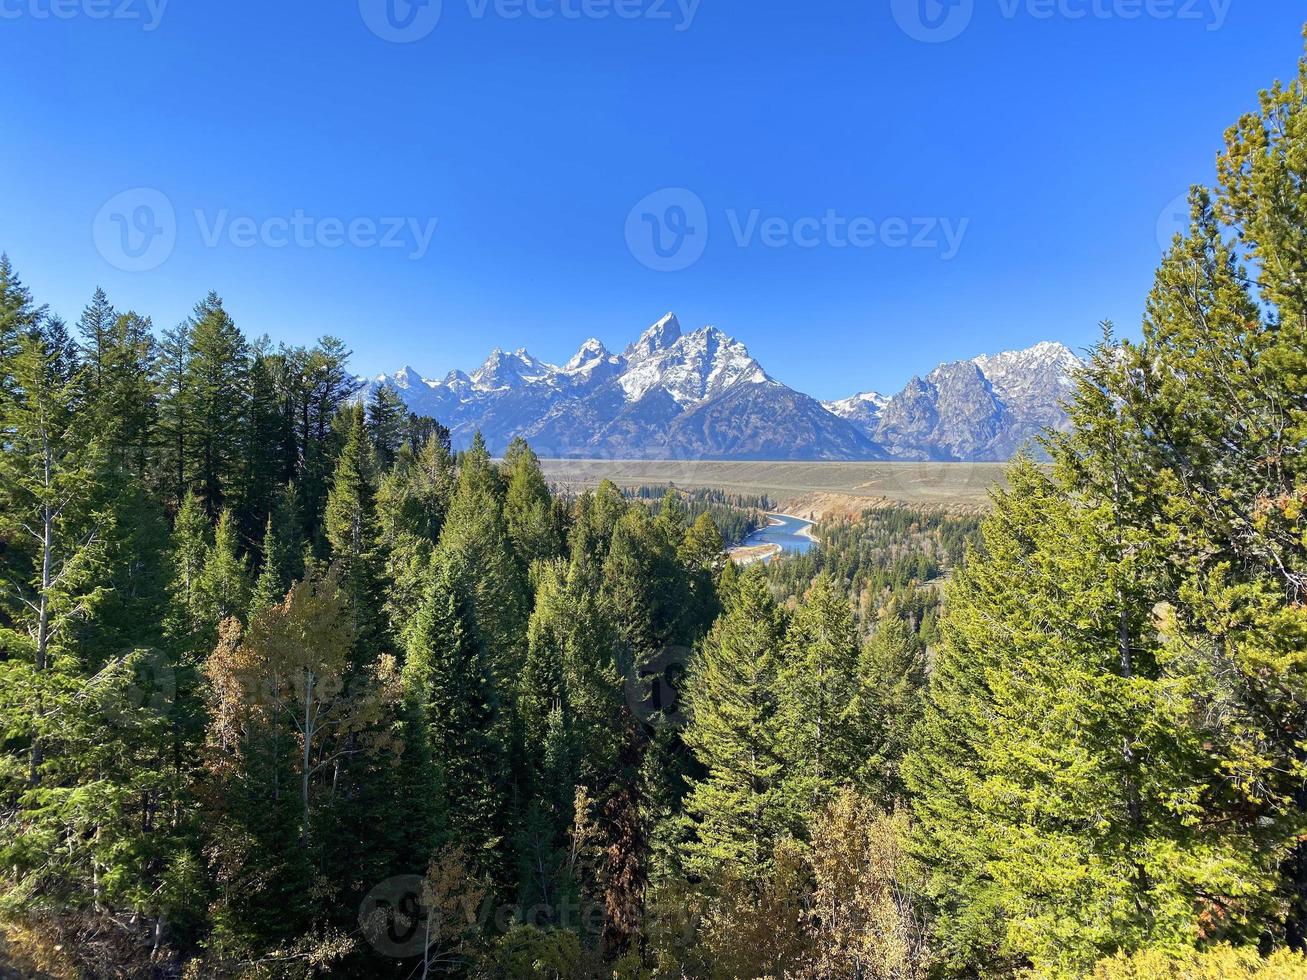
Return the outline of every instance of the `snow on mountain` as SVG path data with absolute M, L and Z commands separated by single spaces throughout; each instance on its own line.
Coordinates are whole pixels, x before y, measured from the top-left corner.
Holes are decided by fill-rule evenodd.
M 473 386 L 480 391 L 491 392 L 520 387 L 525 384 L 547 381 L 559 373 L 559 369 L 538 360 L 528 353 L 524 347 L 510 354 L 497 347 L 482 365 L 470 375 Z
M 922 378 L 914 378 L 905 389 L 872 412 L 856 412 L 857 397 L 826 406 L 859 425 L 865 433 L 892 456 L 905 459 L 1004 460 L 1023 448 L 1038 451 L 1036 437 L 1046 429 L 1063 429 L 1068 423 L 1062 404 L 1075 392 L 1075 375 L 1083 362 L 1063 344 L 1043 342 L 1026 349 L 942 364 Z
M 574 374 L 591 372 L 601 365 L 607 363 L 617 363 L 618 359 L 608 351 L 601 341 L 591 338 L 584 342 L 577 352 L 562 368 L 563 373 Z
M 406 365 L 388 378 L 392 385 L 400 390 L 407 390 L 416 387 L 422 383 L 421 376 L 410 366 Z
M 622 354 L 614 354 L 592 337 L 561 367 L 538 360 L 523 348 L 510 353 L 498 348 L 471 375 L 452 370 L 442 381 L 424 379 L 410 367 L 364 382 L 359 397 L 368 399 L 380 384 L 396 389 L 415 413 L 432 416 L 451 428 L 456 446 L 466 446 L 478 430 L 493 451 L 502 451 L 514 437 L 528 438 L 542 455 L 594 455 L 617 458 L 881 459 L 1002 459 L 1029 443 L 1044 428 L 1066 425 L 1060 402 L 1071 395 L 1080 359 L 1063 345 L 1053 343 L 941 365 L 891 398 L 871 391 L 823 404 L 772 379 L 743 343 L 710 325 L 686 334 L 671 312 L 644 331 Z
M 1054 392 L 1064 398 L 1070 397 L 1075 391 L 1074 376 L 1084 362 L 1065 345 L 1053 342 L 1041 342 L 1025 350 L 1009 351 L 994 355 L 982 355 L 972 360 L 1000 396 L 1009 401 L 1019 401 L 1032 398 L 1045 399 Z
M 825 409 L 835 415 L 851 422 L 864 431 L 873 431 L 884 408 L 890 401 L 889 397 L 874 391 L 868 391 L 841 400 L 821 403 Z
M 674 318 L 669 314 L 671 330 L 656 332 L 669 320 L 665 318 L 648 331 L 628 352 L 626 370 L 618 380 L 629 401 L 639 401 L 656 387 L 666 391 L 679 406 L 691 406 L 722 393 L 733 385 L 743 382 L 759 384 L 770 380 L 745 346 L 714 327 L 705 327 L 683 336 Z

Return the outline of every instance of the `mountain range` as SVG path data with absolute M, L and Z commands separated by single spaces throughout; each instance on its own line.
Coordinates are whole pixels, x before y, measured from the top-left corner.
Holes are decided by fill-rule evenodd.
M 870 391 L 824 404 L 773 379 L 742 343 L 710 325 L 684 334 L 676 317 L 669 312 L 618 355 L 591 338 L 562 367 L 542 362 L 524 350 L 496 350 L 471 374 L 456 370 L 440 380 L 427 379 L 411 368 L 361 381 L 360 398 L 369 399 L 381 385 L 395 389 L 413 413 L 433 417 L 450 428 L 456 448 L 466 446 L 479 430 L 493 453 L 502 452 L 514 437 L 525 437 L 541 457 L 656 459 L 996 461 L 1007 459 L 1045 429 L 1067 426 L 1062 403 L 1071 395 L 1082 360 L 1062 344 L 1044 342 L 1027 349 L 942 364 L 891 397 Z

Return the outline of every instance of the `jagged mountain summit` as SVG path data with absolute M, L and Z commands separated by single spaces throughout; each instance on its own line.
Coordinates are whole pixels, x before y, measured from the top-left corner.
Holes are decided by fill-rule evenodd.
M 412 368 L 362 381 L 361 398 L 368 398 L 382 384 L 395 389 L 414 413 L 434 417 L 450 428 L 456 446 L 465 447 L 480 430 L 492 452 L 502 452 L 515 436 L 526 438 L 541 456 L 619 458 L 876 460 L 881 459 L 1005 459 L 1045 426 L 1066 425 L 1059 402 L 1069 394 L 1079 358 L 1057 343 L 941 366 L 892 397 L 870 392 L 824 404 L 773 379 L 742 343 L 710 325 L 686 334 L 670 312 L 618 355 L 591 338 L 562 367 L 543 362 L 522 348 L 511 353 L 497 348 L 474 372 L 451 371 L 443 380 L 424 379 Z
M 1006 460 L 1023 448 L 1036 449 L 1036 438 L 1044 429 L 1066 429 L 1069 423 L 1063 406 L 1075 391 L 1075 375 L 1083 363 L 1068 347 L 1047 341 L 1029 348 L 940 365 L 924 377 L 914 377 L 902 391 L 889 400 L 861 429 L 894 459 L 992 461 Z

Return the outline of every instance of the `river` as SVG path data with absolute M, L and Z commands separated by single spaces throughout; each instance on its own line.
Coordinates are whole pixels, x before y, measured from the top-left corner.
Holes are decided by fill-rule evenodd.
M 778 545 L 783 553 L 805 554 L 818 544 L 814 539 L 801 532 L 813 526 L 813 522 L 782 514 L 768 514 L 770 525 L 753 532 L 742 543 L 742 547 L 747 548 L 768 545 Z M 769 561 L 770 557 L 762 560 Z

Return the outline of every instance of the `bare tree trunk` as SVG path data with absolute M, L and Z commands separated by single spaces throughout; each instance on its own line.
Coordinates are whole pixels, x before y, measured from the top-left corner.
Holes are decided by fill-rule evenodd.
M 38 674 L 46 672 L 48 664 L 48 653 L 50 630 L 50 593 L 53 581 L 54 526 L 55 512 L 48 498 L 42 507 L 42 564 L 35 660 L 35 668 Z M 43 707 L 39 700 L 35 712 L 31 751 L 29 780 L 33 786 L 40 783 L 40 770 L 43 759 L 43 749 L 39 735 L 40 719 L 43 713 Z M 53 460 L 48 435 L 43 433 L 43 485 L 48 494 L 53 478 Z
M 301 783 L 302 805 L 302 840 L 306 849 L 308 845 L 310 828 L 310 813 L 309 800 L 311 745 L 311 712 L 313 692 L 313 671 L 307 670 L 306 677 L 304 708 L 304 723 L 302 735 L 302 763 Z

